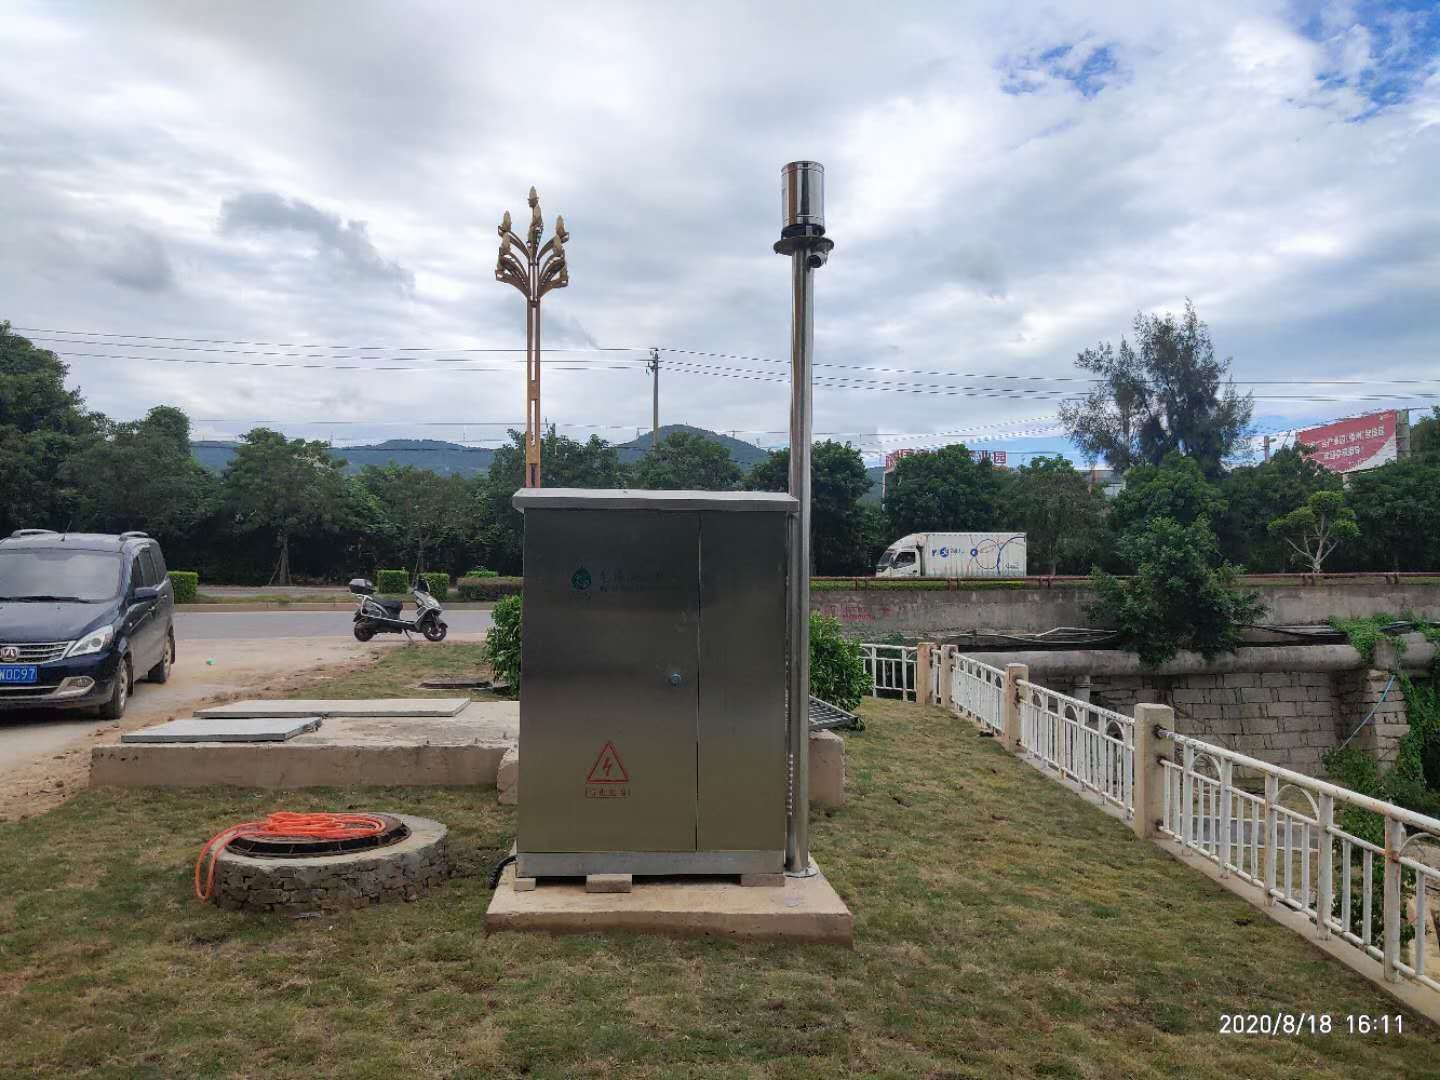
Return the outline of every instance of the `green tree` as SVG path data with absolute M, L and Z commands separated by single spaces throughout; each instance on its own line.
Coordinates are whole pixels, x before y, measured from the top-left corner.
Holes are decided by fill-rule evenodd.
M 223 477 L 223 492 L 228 515 L 236 531 L 268 533 L 278 555 L 270 583 L 290 584 L 290 544 L 296 537 L 320 531 L 333 531 L 343 523 L 341 515 L 346 505 L 343 462 L 332 457 L 324 441 L 287 440 L 283 434 L 262 427 L 246 433 Z
M 998 502 L 1000 484 L 989 460 L 976 461 L 968 448 L 962 444 L 953 444 L 937 450 L 922 452 L 902 458 L 887 481 L 883 505 L 892 535 L 890 540 L 915 532 L 951 530 L 984 531 L 999 525 Z
M 1356 546 L 1357 562 L 1362 568 L 1417 571 L 1440 569 L 1440 463 L 1429 458 L 1412 458 L 1351 475 L 1347 486 L 1349 503 L 1354 510 L 1364 543 Z
M 1341 489 L 1342 484 L 1339 476 L 1307 458 L 1297 448 L 1284 448 L 1261 464 L 1234 468 L 1221 482 L 1219 492 L 1222 508 L 1213 518 L 1222 552 L 1228 559 L 1256 572 L 1276 572 L 1285 570 L 1290 561 L 1290 551 L 1283 539 L 1269 531 L 1268 523 L 1302 505 L 1316 492 Z
M 485 563 L 507 574 L 522 572 L 524 516 L 513 506 L 513 495 L 524 486 L 523 433 L 510 431 L 511 443 L 497 449 L 487 474 L 476 483 L 473 511 L 484 539 Z M 582 442 L 560 435 L 552 427 L 542 434 L 542 478 L 545 486 L 596 489 L 625 487 L 627 475 L 615 448 L 595 435 Z
M 360 484 L 380 503 L 403 565 L 415 574 L 427 569 L 426 554 L 436 548 L 459 535 L 466 518 L 469 500 L 468 486 L 463 478 L 456 476 L 443 476 L 431 470 L 391 464 L 383 467 L 367 466 L 359 476 Z
M 1119 473 L 1141 463 L 1157 465 L 1174 450 L 1196 459 L 1206 477 L 1214 480 L 1223 473 L 1223 461 L 1240 449 L 1253 413 L 1253 397 L 1239 394 L 1227 379 L 1231 360 L 1217 360 L 1207 325 L 1199 320 L 1192 303 L 1187 301 L 1183 317 L 1137 314 L 1133 323 L 1134 347 L 1123 336 L 1117 349 L 1106 341 L 1077 355 L 1076 366 L 1099 377 L 1084 399 L 1060 405 L 1060 416 L 1075 443 L 1093 460 L 1102 458 Z
M 1103 493 L 1092 491 L 1087 478 L 1062 457 L 1040 456 L 1006 476 L 1003 502 L 1011 527 L 1026 533 L 1028 553 L 1034 564 L 1048 568 L 1048 574 L 1055 575 L 1062 564 L 1071 569 L 1085 566 L 1098 549 L 1105 506 Z
M 1111 502 L 1110 523 L 1115 532 L 1123 533 L 1141 527 L 1154 518 L 1167 517 L 1185 526 L 1203 519 L 1211 520 L 1224 509 L 1220 491 L 1204 475 L 1197 461 L 1172 451 L 1159 465 L 1139 464 L 1127 474 L 1125 487 Z
M 1197 651 L 1208 659 L 1239 646 L 1241 628 L 1262 618 L 1264 610 L 1255 593 L 1236 588 L 1237 569 L 1222 559 L 1213 532 L 1204 518 L 1185 524 L 1160 515 L 1120 539 L 1121 555 L 1136 567 L 1133 576 L 1121 580 L 1097 570 L 1092 576 L 1096 598 L 1087 608 L 1088 615 L 1102 625 L 1117 629 L 1120 646 L 1138 654 L 1142 663 L 1153 668 L 1170 660 L 1182 649 Z
M 1322 490 L 1314 493 L 1299 507 L 1270 521 L 1268 527 L 1271 533 L 1282 538 L 1295 554 L 1308 563 L 1310 573 L 1323 573 L 1323 563 L 1340 543 L 1358 538 L 1360 534 L 1355 513 L 1347 504 L 1344 491 Z
M 717 491 L 734 490 L 741 478 L 741 472 L 725 447 L 712 440 L 688 431 L 675 431 L 670 433 L 633 466 L 633 482 L 636 487 L 655 490 L 704 490 Z
M 92 442 L 69 460 L 66 471 L 76 489 L 76 520 L 78 526 L 104 532 L 142 529 L 168 543 L 184 540 L 214 509 L 219 495 L 217 482 L 191 456 L 189 418 L 178 408 L 158 405 L 141 421 L 104 424 L 104 437 Z
M 811 461 L 811 494 L 812 498 L 811 547 L 814 572 L 823 575 L 862 574 L 872 566 L 865 535 L 865 516 L 860 499 L 868 491 L 870 483 L 859 451 L 849 445 L 826 440 L 813 445 Z M 787 448 L 773 452 L 753 466 L 745 481 L 746 490 L 781 492 L 789 491 L 789 452 Z
M 1431 408 L 1431 415 L 1422 418 L 1410 427 L 1410 453 L 1412 457 L 1440 463 L 1440 405 Z
M 64 383 L 68 368 L 51 352 L 35 347 L 28 339 L 11 333 L 8 322 L 0 322 L 0 536 L 22 527 L 68 528 L 77 503 L 73 474 L 65 465 L 98 438 L 104 417 L 87 410 L 78 390 L 66 390 Z

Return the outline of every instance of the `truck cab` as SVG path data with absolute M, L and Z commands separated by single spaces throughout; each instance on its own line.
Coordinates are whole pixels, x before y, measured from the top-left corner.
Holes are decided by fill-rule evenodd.
M 899 539 L 888 547 L 879 559 L 876 568 L 876 577 L 894 578 L 922 576 L 922 556 L 924 545 L 924 535 L 913 534 Z

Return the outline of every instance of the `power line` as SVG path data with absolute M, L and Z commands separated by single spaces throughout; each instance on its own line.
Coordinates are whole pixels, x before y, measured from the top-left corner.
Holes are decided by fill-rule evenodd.
M 20 327 L 11 329 L 28 333 L 68 335 L 72 338 L 125 338 L 148 342 L 163 341 L 191 343 L 180 345 L 153 345 L 148 348 L 302 359 L 383 359 L 379 357 L 351 355 L 315 357 L 315 350 L 357 353 L 372 352 L 444 352 L 470 354 L 524 354 L 520 348 L 309 344 L 212 338 L 193 338 Z M 815 367 L 908 376 L 981 379 L 989 381 L 1094 384 L 1105 380 L 1091 377 L 959 372 L 942 369 L 922 369 L 818 362 Z M 661 351 L 677 355 L 788 365 L 788 361 L 750 354 L 738 354 L 664 346 L 641 347 L 622 346 L 546 348 L 543 352 L 572 354 Z M 1303 379 L 1232 380 L 1236 386 L 1332 386 L 1437 385 L 1440 379 Z M 310 352 L 270 352 L 251 349 L 199 348 L 195 345 L 235 345 L 256 346 L 262 349 L 302 349 Z M 42 338 L 63 345 L 106 345 L 99 341 Z M 1271 396 L 1260 400 L 1370 400 L 1343 397 L 1291 398 Z M 424 357 L 438 363 L 469 363 L 461 358 Z M 649 356 L 636 356 L 628 363 L 648 365 L 652 362 Z M 376 367 L 371 370 L 420 370 L 406 367 Z M 710 368 L 749 371 L 724 365 L 706 365 Z M 79 356 L 105 356 L 109 354 L 70 353 Z M 128 347 L 122 342 L 114 343 L 120 347 Z

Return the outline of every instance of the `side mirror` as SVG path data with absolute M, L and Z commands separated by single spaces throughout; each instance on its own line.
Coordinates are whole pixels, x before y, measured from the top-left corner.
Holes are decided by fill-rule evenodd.
M 132 594 L 132 600 L 137 603 L 151 601 L 157 599 L 160 593 L 160 587 L 152 585 L 142 585 L 133 589 Z

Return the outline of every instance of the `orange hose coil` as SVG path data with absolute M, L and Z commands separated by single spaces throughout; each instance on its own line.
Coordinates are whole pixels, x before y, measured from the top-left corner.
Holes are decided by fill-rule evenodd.
M 195 895 L 202 901 L 208 901 L 213 893 L 217 857 L 231 841 L 242 836 L 336 840 L 380 834 L 387 826 L 382 819 L 368 814 L 326 813 L 301 813 L 280 811 L 272 814 L 262 821 L 245 822 L 226 828 L 206 842 L 197 859 L 194 872 Z

